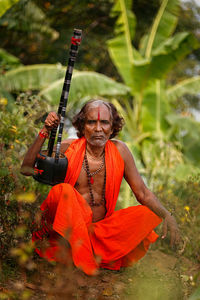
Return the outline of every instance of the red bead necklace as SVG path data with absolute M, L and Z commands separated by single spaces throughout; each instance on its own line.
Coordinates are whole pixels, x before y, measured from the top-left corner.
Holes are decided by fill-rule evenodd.
M 106 171 L 105 169 L 104 176 L 104 180 L 102 192 L 102 200 L 98 203 L 95 202 L 93 193 L 92 189 L 92 185 L 94 182 L 93 176 L 100 172 L 100 171 L 103 167 L 105 164 L 105 151 L 103 157 L 103 161 L 100 167 L 94 172 L 90 173 L 90 171 L 87 156 L 86 151 L 85 154 L 83 164 L 83 168 L 86 172 L 87 176 L 89 190 L 90 194 L 91 202 L 89 203 L 91 207 L 92 206 L 98 206 L 102 205 L 105 201 L 105 195 L 106 177 Z

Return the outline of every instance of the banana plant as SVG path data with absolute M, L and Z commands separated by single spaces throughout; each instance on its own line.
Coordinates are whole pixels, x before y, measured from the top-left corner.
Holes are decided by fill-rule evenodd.
M 136 19 L 131 9 L 132 5 L 132 1 L 126 0 L 116 0 L 112 12 L 113 15 L 118 16 L 116 23 L 115 34 L 116 36 L 112 39 L 108 41 L 108 48 L 111 58 L 123 80 L 131 89 L 134 100 L 134 111 L 135 129 L 140 131 L 143 130 L 142 125 L 142 110 L 144 106 L 143 103 L 147 95 L 147 89 L 154 89 L 154 100 L 155 104 L 159 101 L 160 97 L 158 96 L 160 83 L 158 81 L 166 78 L 168 72 L 182 59 L 194 49 L 199 47 L 198 41 L 194 37 L 192 34 L 184 32 L 173 34 L 178 20 L 179 2 L 178 0 L 163 0 L 159 10 L 152 25 L 150 32 L 143 37 L 141 41 L 139 50 L 133 47 L 132 43 L 134 36 Z M 145 107 L 145 111 L 150 108 Z M 197 82 L 195 86 L 199 86 Z
M 5 73 L 0 79 L 0 94 L 5 90 L 9 94 L 30 91 L 35 91 L 43 99 L 47 100 L 50 105 L 53 106 L 58 105 L 62 89 L 66 67 L 59 64 L 56 65 L 45 64 L 41 65 L 21 66 Z M 74 70 L 69 97 L 69 108 L 89 98 L 101 96 L 108 96 L 125 95 L 130 92 L 130 88 L 123 84 L 119 83 L 104 75 L 96 72 L 88 71 L 82 71 Z
M 107 42 L 109 53 L 112 60 L 125 84 L 130 87 L 132 95 L 132 100 L 123 102 L 118 104 L 126 120 L 128 131 L 135 141 L 141 145 L 146 139 L 154 141 L 159 140 L 161 144 L 165 138 L 171 136 L 172 123 L 167 118 L 168 114 L 172 115 L 173 111 L 171 103 L 176 99 L 187 93 L 196 93 L 200 91 L 200 78 L 199 76 L 182 81 L 173 86 L 167 86 L 166 79 L 169 72 L 184 58 L 195 49 L 199 48 L 199 42 L 191 33 L 185 32 L 174 33 L 177 25 L 179 13 L 179 0 L 163 0 L 151 27 L 148 33 L 143 36 L 138 49 L 133 46 L 133 42 L 135 31 L 136 18 L 131 10 L 133 4 L 131 0 L 115 0 L 112 13 L 117 19 L 115 27 L 115 37 Z M 199 127 L 194 120 L 193 125 Z

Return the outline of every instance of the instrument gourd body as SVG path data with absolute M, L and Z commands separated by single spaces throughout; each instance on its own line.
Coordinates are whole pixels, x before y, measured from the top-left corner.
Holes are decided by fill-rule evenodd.
M 47 156 L 47 150 L 42 150 L 38 155 L 36 159 L 34 171 L 36 172 L 33 176 L 34 179 L 42 183 L 50 185 L 55 185 L 64 182 L 68 165 L 68 161 L 65 155 L 61 153 L 58 162 L 55 161 L 55 155 L 51 156 L 53 157 Z M 52 153 L 55 154 L 55 152 Z
M 45 184 L 51 185 L 55 185 L 64 182 L 68 165 L 68 161 L 64 154 L 60 153 L 60 147 L 61 143 L 65 117 L 66 108 L 67 104 L 71 81 L 73 69 L 76 58 L 78 51 L 78 47 L 80 44 L 82 31 L 78 29 L 74 29 L 74 33 L 71 40 L 71 44 L 67 69 L 64 82 L 58 110 L 58 115 L 61 117 L 59 126 L 57 142 L 56 147 L 56 151 L 53 151 L 54 147 L 55 140 L 57 132 L 57 128 L 52 129 L 48 145 L 48 149 L 40 152 L 37 156 L 35 163 L 34 173 L 33 178 L 38 181 Z

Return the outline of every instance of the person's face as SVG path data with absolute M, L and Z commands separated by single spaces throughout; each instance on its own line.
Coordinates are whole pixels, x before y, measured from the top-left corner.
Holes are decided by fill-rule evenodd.
M 92 146 L 98 146 L 100 147 L 105 146 L 106 143 L 112 133 L 112 121 L 109 109 L 103 104 L 96 105 L 91 103 L 87 109 L 86 115 L 86 119 L 83 133 L 88 143 Z

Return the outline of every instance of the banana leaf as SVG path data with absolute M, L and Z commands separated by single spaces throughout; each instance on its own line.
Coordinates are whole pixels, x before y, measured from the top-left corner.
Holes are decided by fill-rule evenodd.
M 111 17 L 117 17 L 117 18 L 114 30 L 116 35 L 125 34 L 127 42 L 129 43 L 130 42 L 129 39 L 132 40 L 135 34 L 136 20 L 135 16 L 132 11 L 132 0 L 116 0 L 114 5 L 111 11 Z
M 148 85 L 150 80 L 157 79 L 161 79 L 165 78 L 168 72 L 181 60 L 190 53 L 192 49 L 196 49 L 199 47 L 199 43 L 193 35 L 189 33 L 179 33 L 173 36 L 175 37 L 170 38 L 162 43 L 158 48 L 154 50 L 150 59 L 146 59 L 135 61 L 134 70 L 134 87 L 135 92 L 139 92 L 144 89 Z
M 76 71 L 72 78 L 69 97 L 69 101 L 75 102 L 82 98 L 89 96 L 91 99 L 92 97 L 105 96 L 126 95 L 130 90 L 128 87 L 120 83 L 116 82 L 108 77 L 102 74 L 94 72 L 84 71 L 82 72 Z M 41 91 L 39 95 L 43 97 L 49 101 L 49 103 L 53 105 L 57 103 L 60 98 L 61 93 L 63 85 L 63 78 L 54 82 L 46 88 Z
M 20 1 L 18 0 L 1 0 L 0 3 L 0 17 L 3 16 L 6 11 L 11 7 L 18 2 Z
M 0 49 L 0 66 L 4 68 L 5 67 L 15 67 L 21 65 L 21 63 L 19 59 L 15 56 L 9 53 L 5 50 L 1 48 Z
M 132 11 L 131 12 L 132 6 L 132 0 L 117 0 L 111 12 L 111 16 L 118 16 L 115 27 L 115 31 L 116 37 L 112 39 L 107 42 L 108 46 L 108 50 L 111 57 L 118 70 L 119 73 L 124 81 L 128 86 L 132 86 L 133 83 L 132 78 L 133 65 L 134 53 L 132 45 L 132 40 L 134 36 L 135 32 L 135 28 L 136 20 L 134 15 Z
M 184 152 L 186 162 L 191 163 L 192 163 L 197 166 L 200 167 L 200 145 L 199 141 L 200 131 L 200 123 L 196 121 L 189 117 L 185 117 L 178 115 L 172 114 L 166 115 L 166 119 L 170 124 L 172 126 L 176 129 L 176 139 L 181 143 L 183 154 Z
M 144 36 L 142 39 L 142 42 L 140 46 L 140 50 L 141 54 L 148 58 L 151 56 L 152 50 L 156 49 L 159 45 L 167 39 L 173 34 L 177 24 L 178 20 L 179 10 L 180 6 L 179 8 L 180 1 L 178 0 L 163 0 L 156 16 L 152 25 L 152 27 L 149 34 Z
M 66 68 L 60 65 L 61 64 L 54 65 L 42 64 L 38 64 L 40 65 L 23 66 L 7 72 L 5 75 L 1 76 L 0 80 L 1 84 L 1 88 L 10 92 L 17 91 L 40 90 L 48 86 L 53 82 L 64 76 Z
M 176 100 L 185 94 L 191 94 L 189 95 L 200 93 L 200 76 L 196 76 L 191 78 L 183 80 L 184 81 L 179 82 L 173 86 L 168 88 L 167 91 L 167 96 L 169 100 L 174 101 Z
M 168 114 L 171 112 L 171 108 L 165 92 L 165 85 L 163 80 L 163 82 L 159 81 L 154 81 L 145 91 L 143 99 L 141 121 L 144 132 L 154 132 L 158 134 L 161 134 L 161 132 L 166 133 L 166 131 L 169 127 L 169 125 L 165 118 L 166 114 Z
M 107 42 L 109 54 L 119 73 L 121 77 L 127 86 L 132 87 L 134 82 L 133 81 L 133 51 L 132 47 L 128 46 L 127 43 L 126 39 L 124 35 L 121 35 Z

